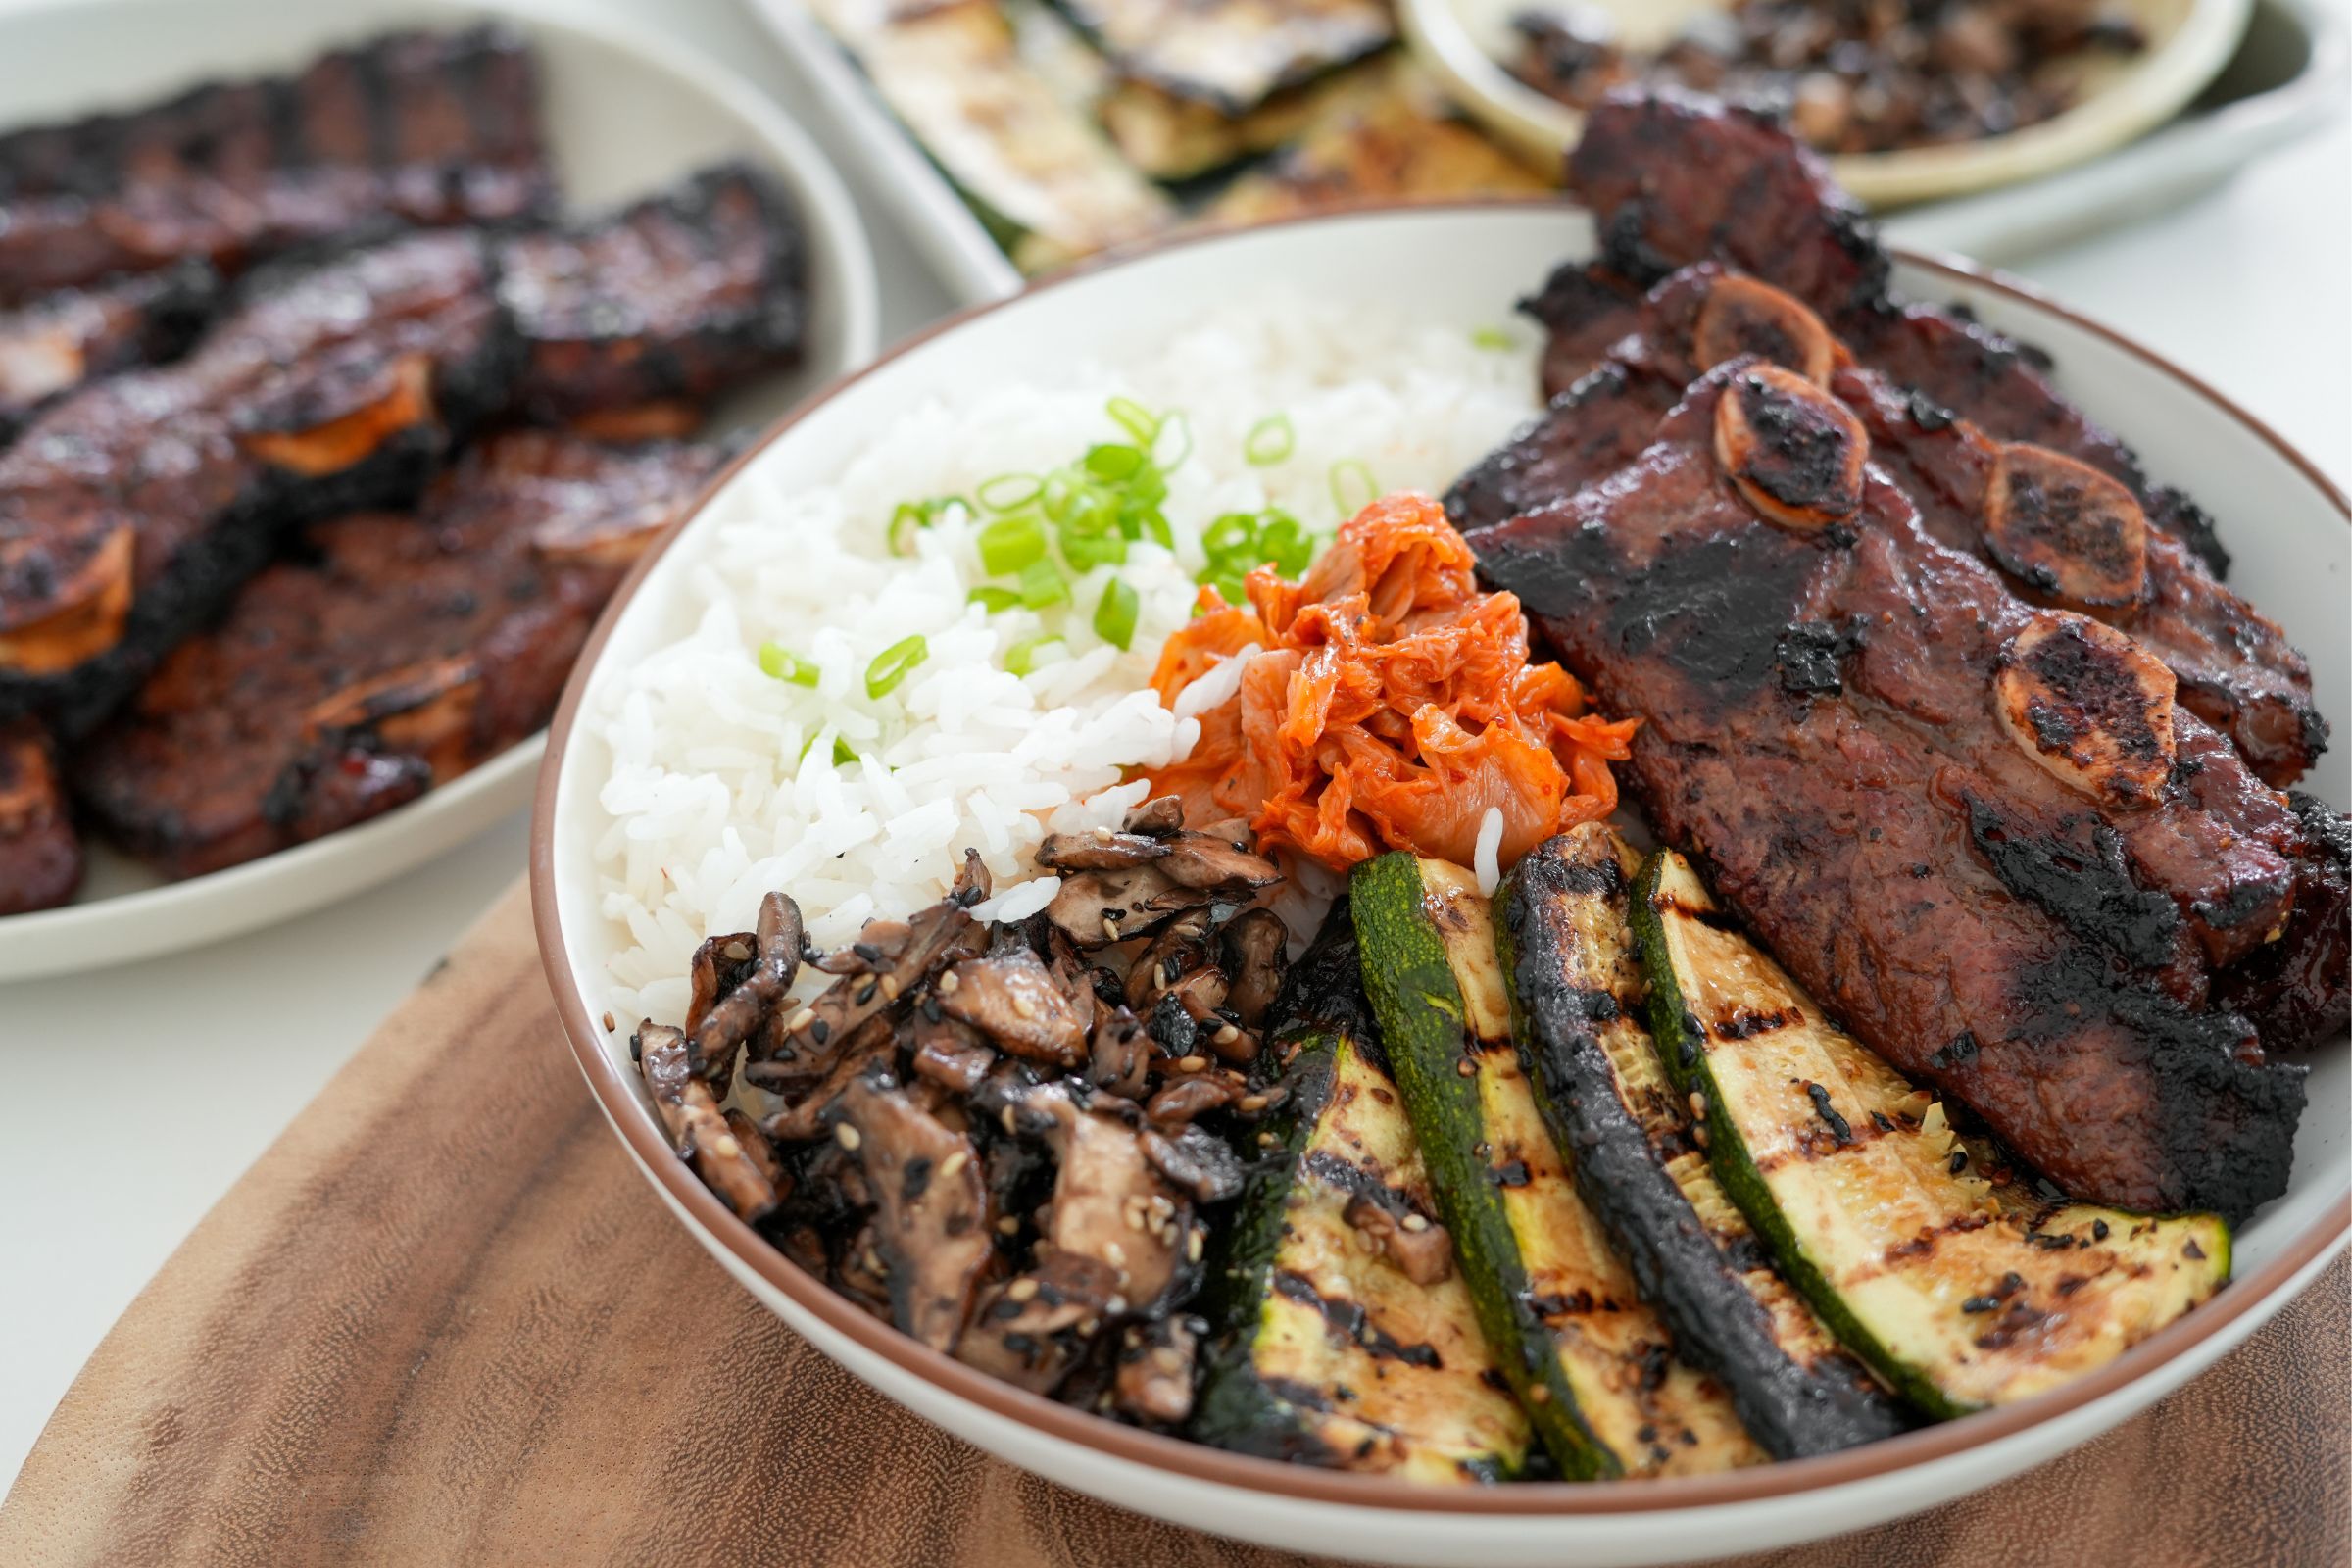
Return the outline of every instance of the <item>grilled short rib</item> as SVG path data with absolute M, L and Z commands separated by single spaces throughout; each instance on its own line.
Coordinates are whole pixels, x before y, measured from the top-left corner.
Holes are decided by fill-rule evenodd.
M 544 725 L 593 619 L 632 561 L 714 471 L 718 449 L 671 441 L 612 448 L 563 434 L 526 431 L 492 437 L 437 482 L 416 514 L 355 514 L 307 529 L 300 558 L 273 565 L 243 589 L 220 625 L 175 650 L 126 710 L 92 735 L 73 758 L 73 783 L 99 826 L 174 877 L 220 869 L 377 815 L 463 772 Z
M 515 402 L 526 416 L 551 424 L 609 418 L 615 409 L 701 404 L 754 372 L 792 362 L 801 351 L 807 314 L 802 246 L 790 206 L 768 177 L 737 163 L 707 169 L 681 184 L 586 226 L 525 235 L 507 244 L 503 256 L 503 295 L 530 347 Z
M 42 408 L 100 375 L 172 357 L 192 343 L 220 297 L 220 275 L 204 262 L 192 261 L 154 272 L 114 279 L 89 288 L 62 290 L 15 310 L 0 310 L 0 449 Z
M 80 843 L 73 822 L 52 745 L 43 726 L 31 719 L 0 720 L 0 916 L 47 908 L 69 900 L 80 882 L 83 864 Z
M 297 246 L 335 241 L 383 219 L 432 226 L 508 221 L 551 210 L 556 189 L 539 136 L 537 65 L 526 43 L 501 28 L 483 27 L 450 34 L 399 33 L 323 56 L 295 75 L 201 86 L 155 107 L 0 136 L 0 307 L 197 257 L 230 271 Z
M 2138 501 L 2163 556 L 2147 598 L 2169 620 L 2165 646 L 2192 708 L 2227 733 L 2267 780 L 2282 786 L 2300 777 L 2327 743 L 2327 725 L 2312 703 L 2307 664 L 2273 623 L 2219 584 L 2229 562 L 2203 510 L 2174 488 L 2151 484 L 2132 450 L 2074 407 L 2046 377 L 2047 357 L 1976 322 L 1965 311 L 1899 302 L 1887 293 L 1888 261 L 1871 224 L 1832 182 L 1820 161 L 1768 116 L 1682 93 L 1612 100 L 1594 113 L 1569 166 L 1571 182 L 1596 214 L 1604 250 L 1598 267 L 1562 269 L 1527 308 L 1549 327 L 1545 386 L 1556 394 L 1610 359 L 1629 336 L 1653 335 L 1657 303 L 1642 290 L 1695 263 L 1715 261 L 1786 291 L 1817 313 L 1860 364 L 1919 399 L 1926 419 L 1957 413 L 1994 442 L 2030 444 L 2079 461 L 2117 480 Z
M 401 503 L 418 491 L 458 431 L 504 402 L 520 347 L 495 302 L 492 250 L 477 233 L 440 229 L 359 250 L 319 268 L 264 270 L 245 281 L 244 296 L 183 360 L 101 381 L 52 406 L 0 456 L 0 713 L 40 708 L 71 736 L 95 721 L 137 683 L 163 653 L 212 615 L 262 564 L 286 526 L 354 507 Z
M 2240 1217 L 2284 1188 L 2303 1093 L 2302 1068 L 2270 1060 L 2245 1017 L 2213 1007 L 2214 973 L 2242 958 L 2291 910 L 2305 836 L 2282 798 L 2251 776 L 2225 740 L 2171 698 L 2169 678 L 2135 644 L 2087 617 L 2024 605 L 1984 562 L 1939 544 L 1869 456 L 1868 434 L 1849 409 L 1800 376 L 1743 357 L 1708 372 L 1625 471 L 1471 538 L 1489 580 L 1518 594 L 1548 639 L 1610 710 L 1643 714 L 1628 781 L 1660 835 L 1704 857 L 1723 895 L 1811 992 L 1878 1052 L 1970 1106 L 2022 1154 L 2078 1196 L 2136 1208 L 2209 1207 Z
M 1601 268 L 1564 269 L 1546 292 L 1585 303 L 1552 307 L 1551 372 L 1575 378 L 1544 418 L 1462 479 L 1449 503 L 1465 527 L 1494 522 L 1630 459 L 1647 440 L 1649 426 L 1708 366 L 1739 352 L 1759 352 L 1829 386 L 1866 420 L 1876 460 L 1918 506 L 1937 538 L 1996 564 L 2021 597 L 2087 612 L 2127 630 L 2166 661 L 2188 707 L 2228 734 L 2266 780 L 2282 786 L 2301 773 L 2327 733 L 2313 707 L 2309 663 L 2278 625 L 2221 583 L 2187 542 L 2152 521 L 2138 494 L 2107 470 L 2034 443 L 2000 439 L 1975 421 L 1865 366 L 1801 300 L 1717 262 L 1700 262 L 1671 274 L 1642 295 L 1626 292 Z

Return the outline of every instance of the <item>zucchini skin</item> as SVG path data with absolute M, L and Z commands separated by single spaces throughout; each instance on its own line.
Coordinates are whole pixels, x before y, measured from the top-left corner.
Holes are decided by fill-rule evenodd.
M 1646 1299 L 1673 1332 L 1679 1354 L 1722 1381 L 1746 1430 L 1777 1459 L 1823 1454 L 1895 1435 L 1907 1425 L 1902 1409 L 1774 1274 L 1763 1246 L 1722 1193 L 1690 1136 L 1688 1108 L 1658 1081 L 1653 1044 L 1642 1030 L 1624 913 L 1628 882 L 1616 834 L 1598 822 L 1548 841 L 1523 858 L 1497 893 L 1497 938 L 1511 989 L 1515 1038 L 1546 1122 L 1587 1203 L 1601 1219 Z M 1611 1048 L 1642 1058 L 1618 1066 Z M 1628 1103 L 1646 1089 L 1653 1102 Z
M 1507 1395 L 1458 1276 L 1422 1287 L 1345 1245 L 1316 1247 L 1315 1225 L 1329 1237 L 1349 1192 L 1370 1189 L 1392 1205 L 1429 1206 L 1427 1188 L 1360 986 L 1355 935 L 1344 900 L 1286 980 L 1266 1040 L 1268 1077 L 1281 1063 L 1285 1100 L 1251 1130 L 1274 1141 L 1244 1148 L 1250 1166 L 1233 1216 L 1212 1242 L 1202 1306 L 1214 1325 L 1191 1437 L 1236 1452 L 1332 1468 L 1383 1471 L 1434 1483 L 1489 1483 L 1511 1479 L 1524 1467 L 1531 1442 L 1525 1418 Z M 1325 1386 L 1299 1378 L 1298 1343 L 1318 1340 Z M 1301 1270 L 1315 1270 L 1326 1291 L 1352 1286 L 1336 1317 Z M 1409 1156 L 1383 1169 L 1397 1143 Z M 1395 1332 L 1422 1328 L 1404 1345 Z
M 1495 969 L 1492 997 L 1466 998 L 1453 952 L 1432 913 L 1433 897 L 1467 880 L 1466 873 L 1399 851 L 1357 865 L 1348 897 L 1361 939 L 1363 981 L 1483 1326 L 1537 1432 L 1564 1477 L 1586 1479 L 1729 1468 L 1765 1457 L 1739 1424 L 1721 1391 L 1681 1363 L 1556 1163 L 1509 1037 L 1507 1002 Z M 1544 1283 L 1583 1279 L 1571 1298 L 1539 1290 L 1526 1248 L 1543 1249 L 1551 1269 Z M 1508 1121 L 1496 1112 L 1515 1096 L 1526 1100 L 1525 1115 Z M 1516 1228 L 1510 1188 L 1523 1196 Z
M 1725 1188 L 1772 1246 L 1785 1271 L 1847 1347 L 1926 1413 L 1947 1419 L 2031 1396 L 2103 1362 L 2211 1295 L 2230 1275 L 2230 1228 L 2215 1215 L 2147 1216 L 2086 1203 L 2038 1204 L 2002 1190 L 2025 1184 L 1977 1174 L 1993 1156 L 1986 1145 L 1953 1136 L 1938 1104 L 1832 1024 L 1813 1002 L 1723 915 L 1684 858 L 1663 850 L 1650 856 L 1634 884 L 1629 912 L 1648 986 L 1647 1015 L 1662 1057 L 1679 1087 L 1704 1097 L 1709 1158 Z M 1706 977 L 1679 965 L 1670 919 L 1728 934 L 1739 960 L 1723 972 L 1748 984 L 1737 994 L 1771 1005 L 1735 1010 L 1736 1028 L 1712 1029 L 1692 989 Z M 1757 1139 L 1777 1136 L 1802 1152 L 1775 1156 L 1775 1171 L 1805 1173 L 1848 1161 L 1848 1169 L 1813 1181 L 1806 1212 L 1792 1215 L 1755 1152 Z M 1734 1079 L 1723 1068 L 1757 1040 L 1805 1042 L 1818 1036 L 1826 1048 Z M 1809 1102 L 1801 1122 L 1766 1123 L 1749 1090 L 1800 1086 Z M 1868 1266 L 1839 1284 L 1837 1247 L 1861 1241 Z M 1917 1220 L 1924 1193 L 1934 1224 L 1905 1229 L 1888 1217 L 1897 1205 Z M 1801 1062 L 1813 1079 L 1788 1072 Z

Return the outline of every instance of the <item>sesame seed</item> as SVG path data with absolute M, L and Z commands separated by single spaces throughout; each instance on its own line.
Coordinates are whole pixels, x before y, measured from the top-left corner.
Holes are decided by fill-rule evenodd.
M 959 1150 L 948 1155 L 938 1168 L 938 1175 L 944 1179 L 952 1178 L 961 1171 L 968 1162 L 968 1154 L 965 1151 Z
M 1690 1108 L 1692 1116 L 1703 1119 L 1707 1113 L 1707 1101 L 1703 1092 L 1693 1090 L 1689 1097 Z
M 1188 1073 L 1199 1073 L 1206 1067 L 1206 1058 L 1194 1054 L 1178 1059 L 1173 1064 L 1178 1071 Z
M 1104 1249 L 1104 1256 L 1114 1267 L 1123 1270 L 1126 1266 L 1126 1253 L 1122 1245 L 1116 1242 L 1107 1243 Z
M 1402 1228 L 1408 1232 L 1417 1233 L 1429 1230 L 1431 1221 L 1424 1215 L 1417 1212 L 1407 1214 L 1401 1221 Z
M 1238 1103 L 1241 1110 L 1245 1112 L 1253 1112 L 1263 1109 L 1268 1101 L 1263 1094 L 1251 1094 L 1242 1097 Z
M 1124 1314 L 1128 1309 L 1129 1303 L 1123 1296 L 1113 1295 L 1104 1304 L 1106 1312 L 1114 1316 Z
M 1025 995 L 1017 994 L 1011 998 L 1011 1007 L 1016 1015 L 1025 1019 L 1034 1019 L 1038 1014 L 1038 1009 L 1034 1001 Z
M 940 976 L 936 986 L 942 996 L 955 994 L 959 988 L 961 983 L 956 971 L 951 969 Z
M 1257 1136 L 1257 1143 L 1262 1147 L 1273 1147 L 1278 1141 L 1273 1133 L 1261 1131 Z
M 841 1147 L 847 1151 L 856 1152 L 861 1145 L 861 1136 L 857 1128 L 846 1122 L 836 1124 L 835 1131 L 836 1138 Z
M 890 973 L 882 977 L 880 984 L 882 995 L 887 999 L 894 1002 L 899 998 L 902 988 L 898 978 Z
M 1204 1249 L 1204 1232 L 1196 1229 L 1189 1234 L 1186 1245 L 1186 1253 L 1188 1260 L 1196 1262 L 1200 1261 Z
M 797 1033 L 807 1028 L 816 1017 L 812 1007 L 803 1006 L 787 1020 L 786 1027 L 787 1032 Z
M 711 1151 L 715 1156 L 726 1159 L 737 1157 L 743 1152 L 739 1143 L 732 1135 L 722 1134 L 712 1142 Z
M 1010 1236 L 1017 1234 L 1020 1227 L 1020 1220 L 1014 1216 L 1005 1216 L 999 1219 L 996 1228 L 1000 1234 Z
M 751 957 L 750 949 L 739 940 L 728 944 L 723 950 L 724 956 L 735 962 L 741 962 Z
M 616 1027 L 616 1023 L 612 1013 L 607 1011 L 602 1016 L 602 1023 L 605 1030 L 612 1033 Z
M 1026 1301 L 1038 1294 L 1039 1282 L 1032 1278 L 1022 1278 L 1014 1281 L 1005 1289 L 1007 1298 L 1016 1301 Z
M 1161 1372 L 1172 1375 L 1179 1373 L 1183 1370 L 1183 1359 L 1172 1348 L 1160 1347 L 1153 1350 L 1152 1358 L 1153 1363 Z
M 1221 1026 L 1212 1037 L 1215 1044 L 1226 1045 L 1231 1044 L 1240 1038 L 1241 1031 L 1235 1025 L 1228 1023 Z
M 1475 1064 L 1465 1057 L 1457 1062 L 1457 1074 L 1464 1078 L 1470 1078 L 1475 1076 L 1476 1070 Z
M 1552 1396 L 1549 1389 L 1546 1385 L 1538 1384 L 1531 1388 L 1528 1396 L 1530 1402 L 1541 1405 L 1549 1403 Z

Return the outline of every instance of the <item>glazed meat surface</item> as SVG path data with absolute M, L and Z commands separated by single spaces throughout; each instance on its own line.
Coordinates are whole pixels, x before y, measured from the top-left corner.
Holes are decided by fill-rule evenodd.
M 1868 352 L 1831 339 L 1829 326 L 1798 302 L 1710 261 L 1674 272 L 1645 293 L 1633 293 L 1603 268 L 1564 269 L 1547 289 L 1548 373 L 1571 381 L 1545 418 L 1463 478 L 1451 502 L 1462 526 L 1484 526 L 1566 491 L 1630 458 L 1647 439 L 1649 425 L 1720 353 L 1752 350 L 1802 370 L 1793 337 L 1806 338 L 1815 373 L 1865 418 L 1875 455 L 1944 543 L 1979 554 L 2003 570 L 2020 596 L 2088 612 L 2127 630 L 2165 659 L 2190 708 L 2227 734 L 2265 779 L 2281 787 L 2302 773 L 2328 733 L 2313 705 L 2308 662 L 2278 625 L 2221 583 L 2202 558 L 2104 466 L 2084 475 L 2036 443 L 2005 439 L 1868 365 Z M 2039 521 L 2074 524 L 2075 536 L 2015 547 L 2000 522 L 2022 523 L 2023 503 L 2039 496 L 2064 504 L 2039 508 Z M 2082 570 L 2053 570 L 2053 550 L 2083 557 L 2104 538 L 2117 557 L 2096 584 Z
M 201 86 L 162 105 L 0 136 L 0 308 L 22 304 L 46 293 L 198 257 L 227 271 L 300 245 L 338 240 L 382 220 L 434 226 L 509 220 L 541 213 L 552 205 L 554 187 L 539 135 L 537 67 L 528 46 L 503 29 L 485 27 L 453 34 L 401 33 L 325 55 L 295 75 Z
M 793 361 L 799 353 L 808 316 L 802 245 L 789 202 L 766 175 L 737 163 L 705 170 L 681 185 L 581 228 L 526 235 L 504 247 L 502 292 L 529 348 L 516 401 L 525 415 L 547 422 L 569 422 L 638 404 L 699 404 L 752 373 Z
M 271 566 L 244 588 L 220 625 L 175 650 L 123 712 L 89 738 L 74 758 L 73 782 L 99 826 L 174 876 L 219 869 L 377 815 L 468 769 L 544 725 L 591 623 L 632 560 L 694 495 L 718 463 L 716 448 L 671 442 L 615 449 L 558 434 L 519 431 L 491 439 L 436 483 L 417 514 L 359 514 L 309 528 L 298 559 Z
M 1983 562 L 1939 544 L 1869 456 L 1861 421 L 1819 389 L 1741 358 L 1708 374 L 1625 471 L 1472 539 L 1490 580 L 1518 594 L 1557 650 L 1610 710 L 1644 714 L 1628 779 L 1661 837 L 1703 855 L 1723 895 L 1808 988 L 1886 1058 L 1969 1105 L 2021 1153 L 2078 1196 L 2138 1208 L 2212 1207 L 2239 1217 L 2283 1188 L 2302 1096 L 2301 1069 L 2268 1060 L 2246 1018 L 2213 1007 L 2214 971 L 2243 957 L 2292 909 L 2305 834 L 2282 799 L 2251 776 L 2225 741 L 2142 673 L 2135 646 L 2083 618 L 2024 605 Z M 2020 680 L 2039 706 L 2013 731 L 1997 715 Z
M 0 917 L 50 907 L 69 900 L 80 882 L 83 863 L 79 841 L 74 826 L 52 746 L 44 728 L 30 719 L 0 721 Z
M 0 458 L 0 712 L 39 707 L 72 735 L 103 715 L 171 646 L 217 612 L 290 525 L 347 508 L 404 502 L 422 486 L 452 435 L 504 400 L 517 347 L 496 305 L 491 255 L 478 235 L 447 229 L 413 234 L 314 269 L 254 274 L 242 298 L 182 361 L 103 380 L 49 408 Z
M 0 449 L 42 408 L 99 375 L 172 357 L 191 343 L 218 303 L 220 276 L 203 262 L 187 262 L 156 272 L 116 279 L 90 288 L 62 290 L 13 310 L 0 310 Z

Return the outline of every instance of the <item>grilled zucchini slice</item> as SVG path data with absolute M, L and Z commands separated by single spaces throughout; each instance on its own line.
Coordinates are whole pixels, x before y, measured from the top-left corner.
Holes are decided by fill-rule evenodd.
M 1931 1414 L 1948 1417 L 2032 1396 L 2104 1363 L 2211 1296 L 2230 1275 L 2230 1229 L 2217 1215 L 2147 1216 L 2082 1203 L 2036 1204 L 2005 1171 L 1986 1172 L 1987 1146 L 1956 1137 L 1941 1106 L 1828 1020 L 1814 1002 L 1728 919 L 1682 856 L 1660 851 L 1645 863 L 1634 887 L 1630 913 L 1648 987 L 1649 1023 L 1677 1087 L 1704 1102 L 1701 1126 L 1716 1174 L 1827 1323 L 1883 1377 Z
M 1064 0 L 1065 7 L 1124 74 L 1233 117 L 1249 114 L 1276 94 L 1391 45 L 1396 37 L 1394 14 L 1382 0 Z
M 1742 1428 L 1722 1386 L 1683 1362 L 1594 1216 L 1577 1195 L 1544 1124 L 1511 1040 L 1509 1008 L 1487 902 L 1462 868 L 1397 852 L 1357 866 L 1349 902 L 1359 937 L 1362 980 L 1483 1326 L 1543 1441 L 1563 1474 L 1576 1478 L 1696 1473 L 1760 1462 L 1766 1455 Z
M 966 198 L 1020 268 L 1032 272 L 1170 226 L 1178 216 L 1167 196 L 1125 163 L 1085 111 L 1067 102 L 1044 68 L 1024 56 L 1012 22 L 998 0 L 952 0 L 936 5 L 907 4 L 905 0 L 814 0 L 818 17 L 866 73 L 878 93 Z
M 1684 1356 L 1722 1381 L 1746 1428 L 1775 1458 L 1826 1453 L 1893 1435 L 1904 1425 L 1900 1406 L 1838 1342 L 1773 1267 L 1768 1251 L 1718 1183 L 1690 1134 L 1690 1107 L 1666 1076 L 1641 1016 L 1642 982 L 1627 922 L 1626 891 L 1640 858 L 1607 824 L 1594 822 L 1554 838 L 1524 857 L 1497 894 L 1500 956 L 1511 986 L 1515 1036 L 1550 1136 L 1570 1158 L 1577 1191 L 1600 1220 Z
M 1247 1151 L 1259 1158 L 1209 1266 L 1207 1303 L 1216 1327 L 1192 1435 L 1222 1447 L 1268 1457 L 1450 1484 L 1501 1480 L 1521 1469 L 1531 1444 L 1528 1421 L 1506 1390 L 1442 1231 L 1435 1226 L 1428 1177 L 1362 1001 L 1353 932 L 1344 903 L 1287 981 L 1268 1050 L 1289 1057 L 1281 1105 L 1258 1129 L 1274 1141 Z M 1416 1254 L 1369 1250 L 1383 1235 Z

